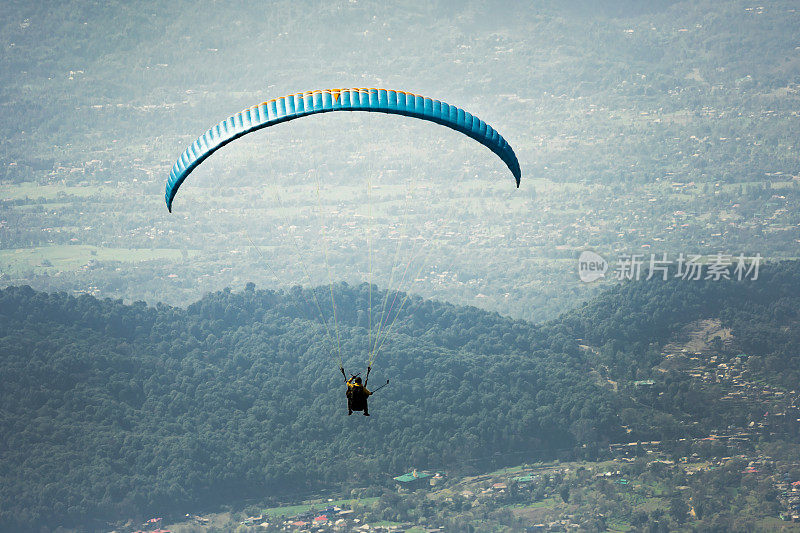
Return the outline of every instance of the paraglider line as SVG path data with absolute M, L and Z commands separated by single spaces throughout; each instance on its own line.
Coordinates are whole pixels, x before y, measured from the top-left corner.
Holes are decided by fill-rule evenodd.
M 414 186 L 410 184 L 405 198 L 404 217 L 401 234 L 397 244 L 388 285 L 386 289 L 381 311 L 379 318 L 379 325 L 376 335 L 375 344 L 371 343 L 371 348 L 369 360 L 370 366 L 374 358 L 374 355 L 384 323 L 384 315 L 390 292 L 392 292 L 392 286 L 395 275 L 398 269 L 398 262 L 403 241 L 406 235 L 408 216 L 408 209 L 410 196 Z M 410 254 L 413 257 L 414 250 L 416 247 L 416 243 Z M 399 287 L 405 277 L 405 272 L 398 286 Z
M 373 363 L 382 347 L 388 338 L 397 319 L 400 315 L 406 303 L 410 296 L 410 293 L 407 289 L 405 296 L 382 340 L 380 344 L 373 354 L 372 361 Z M 433 251 L 433 245 L 428 250 L 414 278 L 416 279 L 428 263 L 428 262 Z M 444 232 L 444 225 L 440 225 L 439 229 L 434 237 L 436 241 Z M 390 315 L 398 294 L 396 290 L 394 300 L 387 316 L 387 321 Z M 415 258 L 419 255 L 413 256 L 409 261 L 406 268 L 406 272 Z M 404 279 L 406 274 L 405 272 L 403 277 Z M 401 286 L 403 281 L 402 279 L 400 284 Z
M 372 305 L 372 293 L 373 267 L 372 263 L 373 255 L 372 230 L 373 223 L 372 214 L 372 157 L 369 153 L 369 147 L 367 146 L 368 153 L 367 156 L 367 189 L 368 205 L 367 230 L 368 258 L 368 346 L 372 345 L 372 316 L 373 312 Z M 368 138 L 372 140 L 372 124 L 369 116 L 367 117 L 368 131 Z M 370 364 L 371 362 L 371 354 L 370 356 Z
M 264 263 L 276 279 L 282 285 L 289 286 L 277 273 L 269 263 L 266 258 L 250 236 L 246 228 L 245 229 L 245 234 L 250 243 L 258 253 Z M 292 297 L 295 305 L 305 319 L 311 322 L 312 320 L 305 311 L 303 306 L 299 305 L 297 298 L 293 295 L 291 291 L 287 291 Z M 310 307 L 310 304 L 301 291 L 301 295 L 303 298 L 305 306 Z
M 373 352 L 370 363 L 371 366 L 391 332 L 393 326 L 400 315 L 404 306 L 410 295 L 410 293 L 407 289 L 405 292 L 405 296 L 402 302 L 384 335 L 383 339 Z M 412 256 L 407 264 L 402 278 L 397 290 L 394 291 L 393 301 L 386 316 L 386 320 L 388 321 L 390 317 L 398 296 L 400 293 L 399 289 L 402 285 L 413 261 L 419 254 L 416 256 Z M 427 260 L 430 256 L 431 250 L 429 249 L 424 261 L 422 263 L 417 271 L 415 278 L 418 277 L 427 262 Z
M 397 319 L 400 315 L 404 307 L 410 296 L 410 292 L 406 292 L 405 296 L 395 316 L 385 334 L 381 343 L 375 353 L 375 358 L 377 356 L 385 342 L 386 342 Z M 424 264 L 420 266 L 417 276 L 421 272 L 425 265 Z
M 322 230 L 324 255 L 325 263 L 328 274 L 332 310 L 336 333 L 336 340 L 337 354 L 340 366 L 342 366 L 342 360 L 340 342 L 340 336 L 337 319 L 334 294 L 332 280 L 332 276 L 328 256 L 328 247 L 326 231 L 324 221 L 322 214 L 320 188 L 320 183 L 318 173 L 318 169 L 315 167 L 314 171 L 316 182 L 318 206 L 318 211 L 320 219 L 320 225 Z
M 325 326 L 326 331 L 332 345 L 335 343 L 332 335 L 326 318 L 316 294 L 316 292 L 313 286 L 313 282 L 307 267 L 303 259 L 302 253 L 297 242 L 297 240 L 294 234 L 290 233 L 293 243 L 298 255 L 298 259 L 302 269 L 308 281 L 310 290 L 321 318 Z M 281 212 L 286 212 L 282 202 L 282 201 L 278 192 L 276 191 L 275 196 L 281 208 Z M 342 362 L 337 341 L 337 351 L 338 361 L 341 367 Z M 289 224 L 284 213 L 284 222 L 288 231 Z

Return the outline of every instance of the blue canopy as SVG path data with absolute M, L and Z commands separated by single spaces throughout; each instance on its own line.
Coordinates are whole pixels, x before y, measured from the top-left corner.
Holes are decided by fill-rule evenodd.
M 460 132 L 478 141 L 500 157 L 512 173 L 519 188 L 521 173 L 519 163 L 511 147 L 497 131 L 470 113 L 441 101 L 402 91 L 370 88 L 316 90 L 293 94 L 267 101 L 242 111 L 221 122 L 209 130 L 186 149 L 173 166 L 166 185 L 165 201 L 171 213 L 173 200 L 179 188 L 188 175 L 209 156 L 224 145 L 253 131 L 312 114 L 339 111 L 355 111 L 378 112 L 408 116 L 438 123 Z

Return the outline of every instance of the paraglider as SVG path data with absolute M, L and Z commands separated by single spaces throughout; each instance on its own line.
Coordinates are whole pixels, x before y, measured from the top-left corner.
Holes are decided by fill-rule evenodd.
M 366 88 L 316 90 L 292 94 L 264 102 L 246 109 L 217 124 L 197 139 L 185 150 L 172 167 L 166 185 L 165 199 L 168 210 L 172 211 L 173 202 L 181 185 L 194 169 L 221 147 L 251 132 L 310 115 L 338 111 L 351 111 L 374 112 L 406 116 L 436 123 L 460 132 L 488 148 L 502 160 L 511 172 L 518 188 L 521 180 L 520 166 L 512 147 L 497 131 L 483 121 L 460 108 L 441 101 L 398 90 Z M 371 392 L 366 388 L 372 363 L 384 342 L 379 342 L 383 319 L 382 316 L 369 358 L 366 378 L 363 384 L 357 374 L 348 379 L 342 366 L 342 357 L 339 351 L 339 366 L 347 385 L 348 414 L 361 410 L 365 416 L 369 416 L 367 398 L 374 392 L 386 386 L 390 381 Z M 336 311 L 331 283 L 331 303 L 333 310 L 333 320 L 336 325 Z M 321 316 L 329 337 L 327 320 Z M 314 295 L 316 306 L 322 316 L 322 311 Z M 400 306 L 401 311 L 407 299 L 407 294 Z M 390 325 L 383 339 L 392 331 Z M 337 326 L 337 352 L 339 347 Z M 400 311 L 393 316 L 395 321 Z M 394 299 L 388 313 L 394 306 Z
M 363 383 L 360 377 L 360 373 L 352 376 L 348 379 L 343 367 L 340 366 L 340 371 L 345 378 L 345 382 L 347 387 L 346 394 L 348 409 L 348 416 L 352 415 L 353 411 L 363 411 L 364 416 L 370 416 L 368 410 L 368 404 L 367 400 L 369 396 L 380 390 L 389 384 L 388 378 L 386 383 L 373 391 L 368 391 L 367 386 L 371 367 L 368 367 L 367 376 Z
M 364 416 L 369 416 L 367 399 L 372 393 L 367 389 L 366 384 L 362 384 L 362 379 L 358 376 L 354 376 L 346 382 L 348 388 L 346 394 L 348 402 L 348 415 L 352 415 L 353 411 L 363 411 Z
M 297 93 L 270 100 L 241 111 L 216 125 L 192 143 L 177 160 L 171 170 L 166 186 L 165 201 L 171 213 L 174 198 L 182 183 L 192 171 L 219 148 L 248 133 L 309 115 L 337 111 L 354 111 L 377 112 L 407 116 L 437 123 L 460 132 L 474 139 L 491 150 L 508 166 L 519 188 L 521 174 L 519 163 L 510 145 L 496 130 L 470 113 L 441 101 L 398 90 L 367 88 L 317 90 Z

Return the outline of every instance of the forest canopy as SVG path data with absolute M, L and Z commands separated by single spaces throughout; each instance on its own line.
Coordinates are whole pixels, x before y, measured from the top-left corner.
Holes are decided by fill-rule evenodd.
M 347 417 L 340 374 L 330 358 L 321 323 L 305 319 L 289 292 L 246 289 L 210 294 L 186 308 L 37 292 L 28 287 L 11 287 L 0 292 L 0 370 L 4 378 L 0 416 L 0 511 L 5 524 L 69 524 L 149 512 L 179 512 L 188 507 L 217 504 L 221 492 L 233 498 L 298 493 L 345 483 L 384 484 L 390 475 L 411 468 L 469 469 L 532 457 L 597 457 L 609 442 L 692 434 L 699 419 L 712 424 L 727 413 L 708 391 L 710 401 L 690 408 L 693 392 L 678 374 L 661 377 L 658 384 L 673 392 L 649 406 L 605 386 L 597 371 L 620 382 L 654 376 L 659 347 L 688 322 L 712 316 L 723 319 L 749 352 L 752 370 L 778 382 L 796 380 L 796 334 L 784 327 L 797 321 L 800 263 L 790 262 L 767 268 L 757 282 L 644 282 L 623 284 L 552 323 L 536 325 L 471 308 L 412 298 L 373 373 L 375 380 L 391 378 L 393 383 L 373 399 L 372 418 Z M 335 286 L 346 366 L 356 372 L 367 347 L 365 307 L 369 287 Z

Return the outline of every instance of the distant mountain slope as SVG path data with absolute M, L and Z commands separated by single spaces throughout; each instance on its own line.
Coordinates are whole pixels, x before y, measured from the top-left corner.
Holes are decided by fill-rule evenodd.
M 622 284 L 553 323 L 552 327 L 566 336 L 579 338 L 591 355 L 591 363 L 600 384 L 614 384 L 621 420 L 629 432 L 629 440 L 652 438 L 669 439 L 690 435 L 698 437 L 716 431 L 729 432 L 761 426 L 767 413 L 780 413 L 800 399 L 800 267 L 800 261 L 786 261 L 762 269 L 757 280 L 684 281 L 676 279 Z M 765 428 L 766 433 L 775 433 L 774 428 Z
M 248 289 L 211 294 L 186 309 L 36 292 L 26 286 L 0 290 L 0 521 L 11 528 L 80 523 L 150 512 L 181 513 L 190 507 L 219 505 L 221 493 L 232 499 L 303 493 L 336 483 L 380 485 L 408 467 L 458 469 L 557 455 L 596 458 L 610 442 L 695 435 L 726 423 L 747 424 L 750 413 L 723 399 L 725 384 L 700 382 L 676 366 L 665 365 L 664 347 L 683 346 L 702 319 L 707 331 L 725 328 L 729 337 L 707 349 L 723 359 L 744 355 L 747 372 L 779 388 L 797 384 L 797 314 L 800 307 L 800 263 L 790 262 L 763 269 L 759 280 L 748 282 L 645 282 L 623 284 L 556 321 L 538 326 L 479 310 L 412 298 L 397 322 L 376 363 L 371 385 L 391 378 L 391 385 L 372 398 L 372 417 L 346 416 L 342 382 L 322 324 L 313 318 L 311 291 L 277 292 Z M 368 287 L 335 286 L 339 335 L 348 372 L 362 371 L 369 342 Z M 373 288 L 374 302 L 385 295 Z
M 800 335 L 797 326 L 800 316 L 800 261 L 787 261 L 761 269 L 757 280 L 686 281 L 673 279 L 666 282 L 655 280 L 648 282 L 621 284 L 596 299 L 565 315 L 555 323 L 567 334 L 610 349 L 644 352 L 652 345 L 660 347 L 684 326 L 700 319 L 718 318 L 723 326 L 731 330 L 733 338 L 728 344 L 727 351 L 743 352 L 772 362 L 767 376 L 791 387 L 800 382 L 797 351 Z M 637 370 L 639 365 L 628 367 L 631 372 Z

